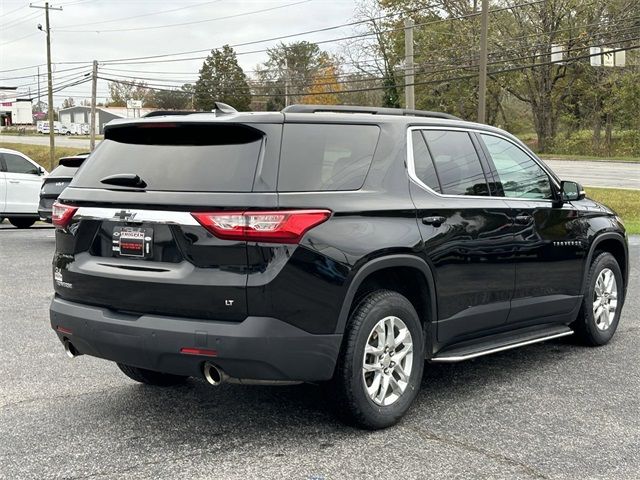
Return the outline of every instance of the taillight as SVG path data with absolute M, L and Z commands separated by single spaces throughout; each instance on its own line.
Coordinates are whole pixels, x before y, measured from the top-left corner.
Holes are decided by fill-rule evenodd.
M 217 237 L 223 239 L 249 241 L 293 244 L 298 243 L 304 234 L 312 228 L 327 220 L 332 213 L 328 210 L 288 210 L 286 211 L 258 211 L 236 212 L 200 212 L 192 213 L 193 217 L 204 227 Z
M 54 201 L 52 208 L 52 222 L 55 227 L 60 228 L 65 228 L 70 222 L 78 207 L 69 206 Z

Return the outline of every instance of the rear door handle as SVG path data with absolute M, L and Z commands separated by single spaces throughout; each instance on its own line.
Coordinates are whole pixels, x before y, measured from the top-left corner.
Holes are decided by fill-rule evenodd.
M 426 217 L 422 217 L 422 223 L 426 225 L 431 225 L 435 227 L 438 227 L 442 225 L 446 220 L 446 218 L 442 216 L 430 216 Z
M 527 214 L 523 215 L 517 215 L 515 218 L 515 223 L 519 225 L 528 225 L 532 223 L 533 223 L 533 217 L 530 215 Z
M 9 180 L 9 183 L 18 184 L 21 182 L 18 180 Z

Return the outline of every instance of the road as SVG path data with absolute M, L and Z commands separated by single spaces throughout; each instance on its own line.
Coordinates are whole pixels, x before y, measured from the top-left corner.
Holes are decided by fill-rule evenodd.
M 558 340 L 457 364 L 428 365 L 418 400 L 402 423 L 385 431 L 367 432 L 346 427 L 335 420 L 318 388 L 311 385 L 287 387 L 210 386 L 198 378 L 181 387 L 165 389 L 139 385 L 125 377 L 113 364 L 87 356 L 69 360 L 48 324 L 48 306 L 52 293 L 50 263 L 54 245 L 52 228 L 21 230 L 0 228 L 0 320 L 3 330 L 0 341 L 0 479 L 171 479 L 175 478 L 220 479 L 299 479 L 303 480 L 407 478 L 582 479 L 600 478 L 637 479 L 640 471 L 640 332 L 640 237 L 632 238 L 633 269 L 629 297 L 617 335 L 607 347 L 589 348 Z
M 576 181 L 586 186 L 601 187 L 609 187 L 633 189 L 640 189 L 640 163 L 604 161 L 551 160 L 550 160 L 545 161 L 561 179 Z
M 0 142 L 15 143 L 33 145 L 49 146 L 49 135 L 39 135 L 35 136 L 29 135 L 25 135 L 21 136 L 0 134 Z M 72 136 L 65 136 L 57 135 L 55 138 L 55 143 L 57 146 L 84 149 L 88 149 L 90 142 L 87 138 L 76 138 Z

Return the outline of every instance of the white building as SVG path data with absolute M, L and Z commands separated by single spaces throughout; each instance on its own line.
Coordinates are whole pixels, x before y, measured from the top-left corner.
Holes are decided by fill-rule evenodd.
M 142 116 L 156 109 L 144 108 L 134 110 L 123 107 L 96 107 L 96 130 L 98 134 L 103 134 L 103 129 L 105 124 L 114 119 Z M 59 120 L 63 125 L 80 124 L 86 124 L 90 123 L 90 107 L 86 106 L 73 106 L 59 111 Z
M 0 126 L 23 125 L 33 125 L 32 103 L 32 99 L 28 98 L 18 98 L 17 87 L 4 87 L 0 86 Z

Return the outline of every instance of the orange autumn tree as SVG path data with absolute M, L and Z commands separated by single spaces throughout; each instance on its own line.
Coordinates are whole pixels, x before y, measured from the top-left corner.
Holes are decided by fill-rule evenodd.
M 311 104 L 334 105 L 339 104 L 339 92 L 344 89 L 338 80 L 338 68 L 333 62 L 326 62 L 318 68 L 312 79 L 311 83 L 306 90 L 306 94 L 299 100 L 303 104 Z

